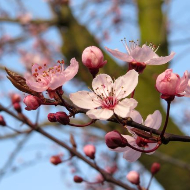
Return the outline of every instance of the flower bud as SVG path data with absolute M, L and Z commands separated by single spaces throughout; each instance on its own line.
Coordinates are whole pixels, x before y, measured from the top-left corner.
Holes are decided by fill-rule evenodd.
M 117 131 L 115 129 L 114 131 L 108 132 L 105 136 L 105 138 L 106 144 L 109 148 L 114 149 L 118 147 L 126 147 L 128 144 L 127 140 Z
M 56 156 L 51 156 L 50 161 L 52 164 L 57 165 L 61 163 L 62 163 L 62 159 L 61 159 L 60 155 L 54 155 Z
M 162 94 L 161 97 L 163 99 L 164 99 L 168 101 L 172 101 L 173 100 L 175 96 L 183 96 L 183 94 L 186 88 L 187 88 L 188 82 L 188 73 L 187 71 L 185 72 L 183 77 L 179 78 L 181 77 L 179 75 L 172 72 L 172 69 L 168 69 L 162 73 L 157 77 L 156 82 L 156 89 Z
M 74 176 L 74 180 L 73 178 L 74 182 L 79 183 L 83 182 L 83 178 L 82 178 L 79 176 Z
M 104 66 L 107 62 L 106 59 L 104 62 L 104 57 L 102 52 L 98 47 L 94 46 L 90 46 L 88 47 L 83 51 L 82 56 L 82 60 L 83 64 L 87 67 L 93 76 L 94 78 L 97 73 L 98 73 L 99 69 L 100 68 Z
M 29 111 L 34 110 L 35 110 L 41 105 L 41 101 L 40 98 L 39 98 L 35 96 L 29 95 L 25 97 L 23 101 L 27 107 L 25 109 Z
M 152 164 L 151 169 L 151 173 L 154 175 L 159 172 L 160 168 L 160 164 L 156 162 Z
M 131 173 L 130 171 L 126 177 L 132 184 L 139 185 L 140 181 L 140 177 L 138 172 L 134 171 L 131 171 Z
M 6 124 L 6 123 L 2 115 L 0 115 L 0 124 L 1 126 L 5 126 Z
M 69 124 L 70 120 L 68 116 L 65 112 L 56 112 L 55 115 L 57 122 L 61 123 L 61 124 L 65 125 Z
M 14 109 L 19 113 L 21 113 L 22 109 L 20 103 L 17 102 L 13 104 Z
M 95 154 L 96 150 L 95 146 L 91 145 L 88 145 L 84 146 L 83 150 L 85 154 L 85 155 L 92 159 L 96 158 L 95 157 Z
M 48 120 L 51 122 L 56 122 L 57 121 L 54 113 L 49 113 L 48 116 Z
M 20 103 L 21 99 L 20 95 L 15 93 L 11 93 L 10 95 L 12 104 L 16 103 Z

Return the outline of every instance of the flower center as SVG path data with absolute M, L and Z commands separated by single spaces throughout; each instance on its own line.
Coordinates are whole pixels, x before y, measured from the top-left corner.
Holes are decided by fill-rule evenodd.
M 107 96 L 104 100 L 103 98 L 102 104 L 102 108 L 103 108 L 112 109 L 110 110 L 114 109 L 115 105 L 117 105 L 118 102 L 116 98 L 112 96 L 108 97 Z

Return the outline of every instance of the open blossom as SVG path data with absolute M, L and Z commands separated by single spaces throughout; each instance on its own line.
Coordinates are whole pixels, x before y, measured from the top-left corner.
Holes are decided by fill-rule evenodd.
M 129 67 L 130 69 L 134 69 L 138 72 L 140 73 L 145 69 L 146 65 L 160 65 L 164 64 L 168 62 L 174 57 L 175 53 L 173 51 L 169 56 L 161 57 L 160 57 L 155 53 L 157 49 L 151 44 L 148 46 L 144 44 L 141 48 L 136 42 L 132 41 L 130 41 L 130 45 L 129 46 L 125 40 L 124 39 L 125 44 L 124 44 L 127 51 L 127 53 L 123 53 L 117 50 L 110 49 L 106 47 L 106 50 L 110 52 L 112 55 L 121 60 L 125 61 L 129 63 Z
M 157 77 L 156 82 L 156 86 L 157 90 L 163 95 L 161 97 L 164 99 L 171 99 L 175 97 L 173 96 L 190 96 L 190 92 L 189 88 L 190 88 L 188 75 L 188 71 L 186 71 L 181 79 L 179 75 L 172 72 L 172 69 L 168 69 L 162 73 Z
M 138 82 L 138 74 L 136 71 L 132 70 L 120 77 L 113 82 L 112 78 L 109 75 L 105 74 L 100 74 L 95 77 L 92 82 L 92 87 L 94 91 L 95 92 L 81 91 L 70 94 L 70 98 L 73 103 L 79 107 L 85 109 L 91 109 L 85 113 L 92 119 L 108 120 L 114 113 L 124 118 L 128 116 L 131 110 L 135 108 L 137 106 L 137 102 L 135 99 L 131 98 L 130 99 L 126 98 L 130 93 L 132 93 L 136 86 Z
M 42 65 L 34 64 L 32 67 L 32 75 L 27 73 L 25 76 L 26 82 L 27 85 L 33 90 L 37 92 L 42 92 L 46 90 L 54 90 L 73 78 L 77 73 L 78 71 L 78 63 L 75 58 L 72 58 L 70 62 L 71 64 L 64 70 L 63 66 L 63 62 L 59 62 L 59 64 L 55 66 L 50 68 L 46 68 L 47 66 L 46 64 Z
M 143 150 L 151 150 L 156 147 L 157 143 L 153 141 L 146 139 L 143 138 L 139 136 L 134 132 L 133 131 L 133 127 L 127 127 L 132 136 L 126 135 L 122 135 L 128 142 L 131 145 L 136 148 Z M 135 110 L 131 112 L 130 117 L 135 121 L 139 123 L 141 123 L 148 127 L 158 130 L 159 129 L 161 125 L 162 119 L 161 113 L 157 110 L 152 114 L 148 115 L 144 123 L 143 122 L 141 115 L 136 111 Z M 141 155 L 141 152 L 135 150 L 127 146 L 123 148 L 121 147 L 119 147 L 111 150 L 118 152 L 124 152 L 123 156 L 127 161 L 132 162 L 136 161 Z M 148 153 L 146 154 L 151 154 L 155 152 L 153 151 L 153 152 Z M 148 132 L 147 134 L 149 134 Z

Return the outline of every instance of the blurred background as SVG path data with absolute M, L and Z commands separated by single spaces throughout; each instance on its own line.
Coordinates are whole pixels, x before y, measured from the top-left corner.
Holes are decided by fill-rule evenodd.
M 10 99 L 16 94 L 23 99 L 26 95 L 15 88 L 6 77 L 4 66 L 22 75 L 30 70 L 32 63 L 47 64 L 53 64 L 62 59 L 68 64 L 71 58 L 75 57 L 80 62 L 80 69 L 75 78 L 64 85 L 63 89 L 66 95 L 79 90 L 84 90 L 91 86 L 92 77 L 86 68 L 82 65 L 81 58 L 82 51 L 87 47 L 93 45 L 101 48 L 108 63 L 105 67 L 101 69 L 99 73 L 106 73 L 115 78 L 124 74 L 127 70 L 127 64 L 110 56 L 105 50 L 104 46 L 126 52 L 125 48 L 121 42 L 125 37 L 127 41 L 138 40 L 140 44 L 151 43 L 159 47 L 157 53 L 161 56 L 169 55 L 172 50 L 177 53 L 169 65 L 147 67 L 141 77 L 136 91 L 135 98 L 139 103 L 137 109 L 145 119 L 148 114 L 152 114 L 157 108 L 165 119 L 165 102 L 160 101 L 160 97 L 155 88 L 155 77 L 169 66 L 174 72 L 182 76 L 185 70 L 190 70 L 190 24 L 190 16 L 189 12 L 190 6 L 190 1 L 170 0 L 79 0 L 0 0 L 0 104 L 17 113 Z M 5 190 L 45 189 L 49 190 L 76 189 L 99 190 L 103 189 L 117 190 L 121 189 L 110 184 L 98 185 L 75 184 L 72 177 L 77 174 L 91 181 L 95 181 L 99 177 L 98 173 L 76 158 L 56 166 L 52 165 L 49 160 L 52 155 L 60 155 L 66 160 L 69 156 L 68 152 L 48 139 L 35 132 L 28 133 L 29 128 L 5 113 L 1 112 L 5 119 L 7 125 L 24 133 L 20 134 L 5 127 L 0 128 L 0 189 Z M 70 133 L 74 135 L 79 151 L 83 152 L 82 149 L 85 144 L 93 144 L 97 147 L 96 159 L 98 164 L 107 170 L 117 168 L 112 174 L 117 178 L 127 183 L 125 176 L 131 169 L 140 172 L 142 186 L 147 186 L 150 176 L 149 170 L 152 163 L 157 162 L 161 163 L 161 170 L 153 181 L 150 188 L 156 190 L 170 189 L 175 190 L 190 190 L 190 156 L 190 143 L 171 142 L 167 146 L 163 145 L 156 153 L 150 156 L 144 154 L 139 161 L 131 164 L 122 158 L 122 153 L 117 154 L 109 150 L 104 143 L 104 134 L 113 129 L 121 130 L 119 125 L 107 122 L 97 122 L 91 126 L 81 129 L 49 123 L 46 116 L 51 112 L 64 111 L 63 107 L 43 106 L 37 111 L 25 111 L 25 105 L 21 102 L 22 110 L 33 122 L 37 121 L 39 125 L 54 136 L 69 144 Z M 188 98 L 176 98 L 171 107 L 171 117 L 167 132 L 190 135 L 189 125 L 190 117 L 190 112 L 189 108 L 190 102 Z M 79 123 L 88 122 L 88 118 L 83 115 L 78 115 L 72 122 Z

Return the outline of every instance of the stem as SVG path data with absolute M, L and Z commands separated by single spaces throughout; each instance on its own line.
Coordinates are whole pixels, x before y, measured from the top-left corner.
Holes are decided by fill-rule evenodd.
M 96 121 L 97 120 L 91 120 L 89 123 L 82 125 L 75 124 L 69 123 L 70 126 L 79 127 L 85 127 L 90 125 Z
M 22 132 L 17 130 L 18 129 L 15 129 L 10 126 L 6 125 L 6 127 L 16 132 L 17 133 L 22 134 Z
M 134 90 L 131 94 L 131 98 L 133 98 L 135 93 L 135 88 Z
M 138 189 L 139 190 L 143 190 L 141 186 L 139 185 L 137 185 Z
M 170 107 L 171 101 L 167 101 L 167 111 L 165 123 L 162 131 L 161 132 L 160 137 L 162 140 L 167 127 L 169 116 Z
M 153 177 L 153 175 L 152 173 L 150 180 L 148 184 L 147 189 L 148 190 L 152 181 Z
M 126 145 L 133 149 L 140 152 L 144 153 L 148 153 L 152 152 L 156 150 L 160 147 L 161 144 L 158 143 L 153 149 L 149 150 L 145 150 L 139 149 L 135 147 L 134 147 L 128 143 L 128 145 Z

